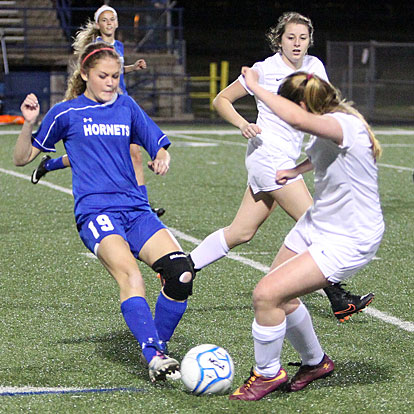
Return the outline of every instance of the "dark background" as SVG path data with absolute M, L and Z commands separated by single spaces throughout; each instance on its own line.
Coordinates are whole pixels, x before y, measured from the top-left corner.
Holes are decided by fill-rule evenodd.
M 259 1 L 244 0 L 230 1 L 203 1 L 177 0 L 177 7 L 184 7 L 184 36 L 187 46 L 187 62 L 188 70 L 191 74 L 201 62 L 208 60 L 229 60 L 231 73 L 237 73 L 241 64 L 249 65 L 268 56 L 271 52 L 267 45 L 264 35 L 268 28 L 276 23 L 279 16 L 285 11 L 297 11 L 312 19 L 315 31 L 314 38 L 315 44 L 309 53 L 317 56 L 325 62 L 326 54 L 326 41 L 372 41 L 409 42 L 414 41 L 414 1 L 385 1 L 377 0 L 343 1 L 339 0 L 327 1 L 273 1 L 269 0 Z
M 230 61 L 230 78 L 234 79 L 238 73 L 241 65 L 251 65 L 256 61 L 261 60 L 271 54 L 265 39 L 265 33 L 269 27 L 274 25 L 281 14 L 287 11 L 297 11 L 312 19 L 315 30 L 314 38 L 315 44 L 309 53 L 317 56 L 326 63 L 326 41 L 367 41 L 414 42 L 414 1 L 354 0 L 345 1 L 341 0 L 324 1 L 312 0 L 305 1 L 241 0 L 176 0 L 176 6 L 183 9 L 184 36 L 187 50 L 187 72 L 192 75 L 204 74 L 208 69 L 208 62 L 226 60 Z M 107 3 L 115 8 L 147 6 L 151 4 L 149 0 L 114 0 Z M 71 0 L 74 7 L 91 7 L 95 9 L 103 4 L 103 0 Z M 79 15 L 79 25 L 84 23 L 87 15 Z

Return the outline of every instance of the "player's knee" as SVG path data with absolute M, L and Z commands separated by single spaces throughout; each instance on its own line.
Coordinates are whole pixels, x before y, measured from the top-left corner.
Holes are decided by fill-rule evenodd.
M 153 264 L 152 268 L 161 275 L 164 287 L 164 293 L 172 299 L 182 301 L 187 299 L 192 293 L 193 280 L 195 275 L 192 265 L 186 254 L 180 251 L 176 251 L 168 254 L 160 258 Z
M 266 308 L 270 306 L 274 306 L 279 305 L 279 302 L 277 292 L 274 291 L 277 289 L 270 289 L 264 286 L 259 283 L 256 287 L 253 292 L 253 305 L 255 310 L 259 310 L 263 308 Z

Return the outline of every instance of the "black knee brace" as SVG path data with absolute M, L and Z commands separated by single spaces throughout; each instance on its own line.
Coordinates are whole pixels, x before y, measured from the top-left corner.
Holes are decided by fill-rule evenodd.
M 186 254 L 180 251 L 176 251 L 168 254 L 162 257 L 155 262 L 152 267 L 154 271 L 158 272 L 161 276 L 164 287 L 164 293 L 172 299 L 182 301 L 187 299 L 192 293 L 193 280 L 195 275 L 192 265 Z M 183 282 L 182 277 L 187 272 L 191 274 L 191 280 L 188 282 Z

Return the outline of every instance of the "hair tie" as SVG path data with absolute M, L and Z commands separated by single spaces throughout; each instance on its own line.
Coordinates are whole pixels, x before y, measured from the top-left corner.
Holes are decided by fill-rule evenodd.
M 306 80 L 308 81 L 314 77 L 312 73 L 308 73 L 306 76 Z
M 89 57 L 98 52 L 105 50 L 114 51 L 114 49 L 109 47 L 104 47 L 102 48 L 96 49 L 89 53 L 82 61 L 81 66 L 83 66 L 85 62 Z

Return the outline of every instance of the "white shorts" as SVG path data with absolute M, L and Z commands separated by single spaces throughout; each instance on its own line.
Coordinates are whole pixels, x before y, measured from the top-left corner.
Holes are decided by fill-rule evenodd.
M 367 249 L 365 243 L 363 250 L 359 249 L 357 244 L 346 237 L 334 239 L 328 235 L 322 233 L 315 230 L 311 222 L 307 218 L 306 213 L 296 224 L 286 237 L 284 243 L 286 247 L 298 254 L 308 250 L 317 265 L 326 279 L 332 283 L 339 283 L 349 278 L 366 265 L 373 259 L 379 247 L 381 240 L 375 242 Z
M 246 155 L 245 164 L 248 174 L 248 184 L 251 188 L 254 194 L 262 191 L 267 192 L 281 188 L 283 186 L 276 183 L 276 174 L 277 170 L 294 168 L 296 165 L 296 159 L 290 157 L 284 152 L 280 150 L 272 150 L 264 145 L 262 145 L 261 138 L 258 136 L 249 140 Z M 289 183 L 302 179 L 301 175 L 295 178 L 296 179 L 289 180 Z

